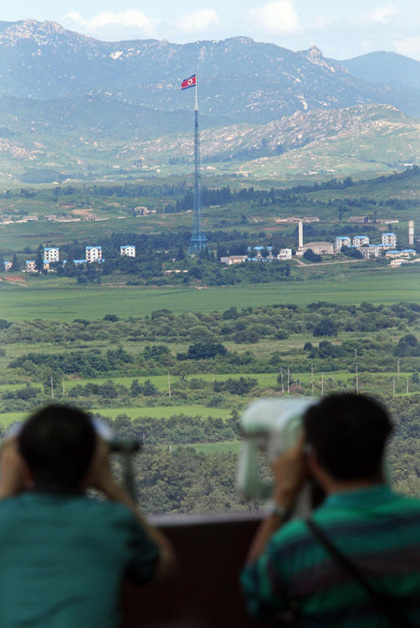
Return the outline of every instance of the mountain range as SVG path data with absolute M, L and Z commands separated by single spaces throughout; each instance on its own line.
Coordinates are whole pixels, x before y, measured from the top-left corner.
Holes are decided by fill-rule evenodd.
M 188 158 L 192 125 L 193 91 L 180 92 L 181 80 L 197 71 L 198 79 L 203 158 L 209 161 L 246 161 L 262 158 L 282 158 L 289 153 L 304 150 L 313 143 L 346 137 L 345 141 L 371 136 L 374 128 L 400 129 L 389 160 L 393 167 L 418 155 L 410 143 L 418 134 L 417 123 L 410 118 L 420 117 L 420 62 L 392 53 L 378 52 L 345 61 L 326 59 L 317 47 L 298 52 L 241 37 L 218 41 L 202 41 L 182 45 L 154 40 L 103 42 L 66 30 L 57 23 L 26 20 L 18 23 L 0 22 L 0 178 L 13 180 L 29 168 L 38 167 L 57 169 L 76 177 L 85 176 L 87 167 L 102 174 L 115 168 L 115 156 L 124 169 L 141 160 L 155 164 Z M 398 139 L 404 127 L 410 141 L 404 149 Z

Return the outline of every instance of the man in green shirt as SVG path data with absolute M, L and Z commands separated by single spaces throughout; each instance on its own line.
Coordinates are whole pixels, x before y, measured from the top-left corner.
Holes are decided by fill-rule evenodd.
M 298 609 L 299 625 L 316 628 L 366 628 L 420 626 L 420 500 L 394 494 L 387 485 L 383 473 L 384 448 L 392 427 L 386 410 L 372 398 L 351 394 L 336 394 L 325 398 L 307 410 L 303 418 L 303 435 L 297 446 L 276 460 L 273 469 L 276 483 L 273 512 L 261 525 L 255 538 L 241 579 L 250 612 L 258 617 L 275 617 L 283 610 L 293 607 Z M 327 494 L 324 503 L 312 513 L 312 519 L 338 550 L 348 558 L 376 592 L 385 594 L 394 609 L 398 607 L 405 623 L 392 621 L 360 583 L 331 554 L 302 519 L 286 520 L 301 488 L 311 475 Z
M 134 584 L 141 584 L 168 574 L 173 566 L 173 550 L 166 538 L 148 523 L 125 490 L 114 478 L 111 472 L 108 446 L 96 433 L 89 416 L 78 410 L 63 406 L 49 406 L 34 414 L 23 426 L 16 438 L 4 444 L 1 457 L 0 502 L 0 627 L 5 628 L 115 628 L 119 623 L 119 600 L 122 581 L 126 575 Z M 90 486 L 100 491 L 106 499 L 102 501 L 88 497 L 84 492 Z

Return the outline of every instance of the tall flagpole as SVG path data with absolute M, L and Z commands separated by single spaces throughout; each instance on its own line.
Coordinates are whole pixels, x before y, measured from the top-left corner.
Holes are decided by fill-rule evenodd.
M 201 192 L 201 171 L 200 148 L 199 123 L 198 118 L 198 82 L 196 73 L 195 92 L 195 110 L 194 133 L 194 196 L 193 219 L 193 231 L 190 244 L 190 253 L 200 253 L 207 247 L 207 240 L 203 226 L 203 218 Z

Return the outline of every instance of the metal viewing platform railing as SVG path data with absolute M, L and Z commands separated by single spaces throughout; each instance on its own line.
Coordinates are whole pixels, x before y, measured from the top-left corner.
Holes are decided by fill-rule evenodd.
M 225 515 L 182 515 L 151 518 L 152 522 L 164 531 L 175 547 L 178 561 L 178 569 L 175 577 L 165 583 L 139 588 L 126 584 L 123 596 L 123 628 L 245 628 L 256 625 L 247 615 L 239 585 L 239 577 L 248 549 L 261 517 L 259 513 L 241 513 Z M 279 626 L 278 622 L 271 625 Z M 271 624 L 264 623 L 269 628 Z

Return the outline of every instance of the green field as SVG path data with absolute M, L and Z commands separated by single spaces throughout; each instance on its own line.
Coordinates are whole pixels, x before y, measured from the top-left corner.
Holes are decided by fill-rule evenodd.
M 209 443 L 202 443 L 198 444 L 194 443 L 189 445 L 184 446 L 193 447 L 197 451 L 207 454 L 211 454 L 219 452 L 236 453 L 240 450 L 242 443 L 241 441 L 221 441 L 223 442 Z
M 92 408 L 88 412 L 98 413 L 112 420 L 114 420 L 118 415 L 125 414 L 132 420 L 142 417 L 149 417 L 158 419 L 162 419 L 181 414 L 188 416 L 200 416 L 204 419 L 210 417 L 226 419 L 230 416 L 230 410 L 219 408 L 208 408 L 204 406 L 196 405 L 183 405 L 181 406 L 132 407 L 106 408 Z M 0 425 L 6 426 L 16 421 L 21 421 L 27 418 L 28 413 L 22 412 L 9 412 L 0 414 Z
M 359 304 L 366 301 L 376 304 L 403 301 L 420 302 L 420 267 L 408 270 L 380 268 L 361 273 L 343 272 L 333 276 L 299 281 L 226 287 L 194 288 L 153 288 L 93 286 L 58 288 L 48 288 L 48 283 L 30 283 L 28 287 L 2 287 L 0 294 L 0 317 L 11 321 L 37 319 L 54 320 L 72 320 L 76 318 L 97 319 L 107 314 L 116 314 L 122 317 L 150 315 L 152 311 L 166 307 L 175 313 L 222 311 L 234 305 L 241 307 L 285 303 L 304 305 L 314 302 L 323 301 L 341 304 Z

